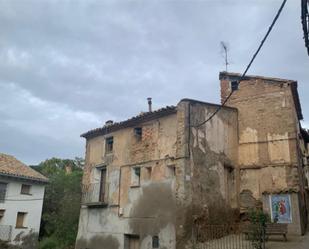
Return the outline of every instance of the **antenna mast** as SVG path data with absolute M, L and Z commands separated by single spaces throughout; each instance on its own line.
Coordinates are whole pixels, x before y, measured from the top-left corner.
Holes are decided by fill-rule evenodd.
M 222 41 L 221 42 L 221 48 L 223 49 L 225 60 L 225 67 L 227 73 L 228 70 L 228 64 L 229 66 L 228 57 L 228 47 L 226 43 Z

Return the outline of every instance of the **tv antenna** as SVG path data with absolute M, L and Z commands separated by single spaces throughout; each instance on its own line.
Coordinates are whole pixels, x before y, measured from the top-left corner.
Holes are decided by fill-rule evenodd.
M 229 66 L 228 57 L 228 45 L 224 42 L 222 41 L 220 42 L 223 53 L 224 51 L 225 65 L 225 70 L 227 73 L 228 69 L 228 64 Z

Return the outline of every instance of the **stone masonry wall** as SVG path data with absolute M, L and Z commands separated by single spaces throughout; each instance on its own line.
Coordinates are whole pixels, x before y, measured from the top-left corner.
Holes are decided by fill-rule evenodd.
M 238 108 L 239 153 L 238 162 L 240 169 L 240 200 L 241 210 L 245 211 L 252 207 L 262 205 L 262 194 L 283 193 L 290 191 L 298 192 L 302 190 L 302 167 L 300 161 L 298 148 L 299 124 L 291 88 L 292 81 L 254 77 L 250 77 L 239 83 L 239 89 L 235 91 L 226 105 Z M 235 75 L 226 74 L 221 76 L 221 102 L 225 99 L 231 91 L 230 86 L 230 82 L 235 79 Z M 302 208 L 303 200 L 300 200 Z
M 289 82 L 282 82 L 268 81 L 260 79 L 251 79 L 240 83 L 239 90 L 236 90 L 226 105 L 238 108 L 239 115 L 238 117 L 239 133 L 239 164 L 241 169 L 241 191 L 246 190 L 250 190 L 255 199 L 260 199 L 262 192 L 274 192 L 293 188 L 297 189 L 299 180 L 297 170 L 298 160 L 296 139 L 297 139 L 295 114 L 295 109 L 293 99 Z M 229 93 L 229 78 L 221 80 L 222 91 L 220 95 L 224 98 Z

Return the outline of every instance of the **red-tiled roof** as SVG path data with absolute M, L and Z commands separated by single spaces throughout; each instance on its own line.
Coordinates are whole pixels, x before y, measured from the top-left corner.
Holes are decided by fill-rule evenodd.
M 48 178 L 47 178 L 38 172 L 18 160 L 14 157 L 10 155 L 0 153 L 0 175 L 4 175 L 12 177 L 27 179 L 42 182 L 48 182 Z
M 104 135 L 124 128 L 131 127 L 135 126 L 143 122 L 145 122 L 161 117 L 176 113 L 177 111 L 176 107 L 174 106 L 168 106 L 164 108 L 163 108 L 150 112 L 140 113 L 142 114 L 133 117 L 124 121 L 114 123 L 110 125 L 106 125 L 102 127 L 94 129 L 82 134 L 81 137 L 88 138 L 94 137 L 100 135 Z

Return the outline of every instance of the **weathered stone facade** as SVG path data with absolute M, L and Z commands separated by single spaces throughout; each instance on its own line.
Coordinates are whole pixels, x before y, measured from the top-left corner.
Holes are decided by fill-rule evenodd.
M 76 249 L 90 249 L 107 248 L 111 249 L 150 248 L 183 249 L 190 240 L 197 226 L 202 228 L 204 224 L 221 224 L 227 222 L 235 222 L 239 215 L 252 207 L 263 205 L 265 210 L 269 209 L 266 199 L 271 193 L 293 192 L 292 201 L 300 200 L 299 206 L 293 209 L 293 216 L 299 216 L 299 222 L 290 226 L 290 232 L 300 232 L 305 223 L 300 220 L 307 215 L 299 210 L 305 206 L 306 176 L 301 161 L 300 145 L 307 154 L 307 140 L 300 134 L 307 134 L 299 125 L 300 112 L 295 106 L 295 95 L 287 81 L 280 80 L 276 81 L 265 80 L 261 78 L 248 78 L 232 96 L 227 106 L 222 108 L 208 123 L 201 124 L 221 106 L 189 99 L 182 99 L 176 107 L 168 107 L 157 111 L 145 113 L 121 123 L 108 124 L 101 128 L 90 131 L 82 135 L 86 140 L 86 163 L 83 181 L 83 198 Z M 231 79 L 238 78 L 236 74 L 220 73 L 222 99 L 229 94 Z
M 291 193 L 292 203 L 292 218 L 293 222 L 289 225 L 289 233 L 304 234 L 307 223 L 306 188 L 308 188 L 308 184 L 305 180 L 305 167 L 303 159 L 307 157 L 307 148 L 308 138 L 303 137 L 304 131 L 299 124 L 302 117 L 301 108 L 297 91 L 297 82 L 289 80 L 270 78 L 255 76 L 249 76 L 239 83 L 238 91 L 236 90 L 228 101 L 226 105 L 237 108 L 238 112 L 239 152 L 238 163 L 240 171 L 240 207 L 241 211 L 245 211 L 249 208 L 257 205 L 260 201 L 266 211 L 270 212 L 269 205 L 269 195 L 274 194 L 287 193 Z M 231 91 L 230 83 L 239 79 L 241 75 L 224 72 L 220 74 L 221 86 L 221 96 L 222 102 Z

